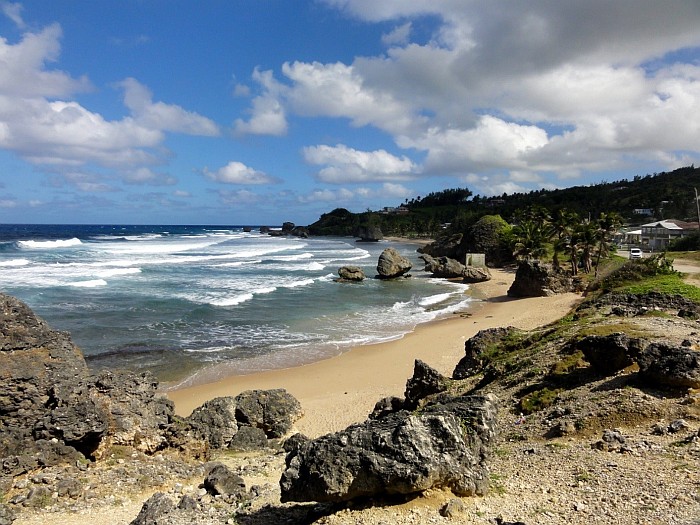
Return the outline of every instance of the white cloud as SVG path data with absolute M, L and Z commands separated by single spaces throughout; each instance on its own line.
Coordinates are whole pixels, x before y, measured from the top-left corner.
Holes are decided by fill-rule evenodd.
M 343 188 L 337 190 L 323 189 L 315 190 L 307 194 L 298 197 L 299 202 L 305 203 L 318 202 L 329 202 L 342 203 L 350 201 L 354 198 L 355 194 L 350 190 Z
M 225 166 L 214 171 L 212 171 L 205 167 L 203 171 L 204 175 L 211 180 L 222 183 L 244 185 L 256 185 L 273 184 L 279 181 L 275 178 L 263 172 L 251 168 L 240 162 L 232 161 Z
M 395 28 L 390 32 L 382 35 L 382 43 L 387 46 L 400 45 L 404 45 L 408 43 L 410 35 L 412 28 L 411 22 L 407 22 Z
M 335 146 L 320 145 L 303 148 L 304 159 L 310 164 L 327 166 L 318 172 L 317 177 L 321 181 L 335 184 L 370 181 L 374 182 L 404 180 L 415 178 L 414 172 L 416 168 L 415 164 L 405 156 L 399 157 L 393 155 L 384 150 L 378 150 L 370 152 L 356 150 L 340 144 Z
M 0 199 L 0 208 L 13 208 L 18 206 L 18 204 L 16 200 L 8 199 Z
M 219 135 L 218 126 L 211 120 L 195 113 L 185 110 L 179 106 L 166 104 L 162 102 L 153 103 L 151 91 L 133 78 L 127 78 L 118 85 L 124 89 L 124 103 L 129 108 L 138 124 L 147 128 L 164 131 L 177 132 L 193 135 L 215 136 Z
M 175 190 L 172 194 L 176 197 L 184 198 L 188 198 L 192 196 L 190 192 L 183 190 Z
M 169 155 L 163 144 L 167 131 L 197 135 L 214 136 L 219 134 L 218 126 L 211 120 L 181 107 L 154 101 L 149 89 L 131 77 L 118 84 L 124 91 L 124 102 L 131 114 L 118 120 L 110 120 L 72 100 L 73 95 L 92 88 L 86 78 L 75 79 L 63 71 L 49 69 L 47 64 L 59 60 L 61 27 L 53 24 L 37 32 L 26 32 L 15 45 L 0 37 L 0 148 L 13 152 L 34 164 L 48 166 L 68 183 L 88 192 L 112 191 L 114 187 L 94 180 L 76 179 L 76 169 L 107 169 L 112 180 L 122 179 L 125 183 L 156 184 L 172 184 L 176 179 L 152 171 L 150 166 L 164 163 Z
M 255 193 L 245 189 L 235 190 L 236 191 L 221 190 L 218 192 L 221 203 L 227 205 L 245 205 L 247 206 L 261 202 L 262 197 Z
M 253 80 L 262 86 L 264 92 L 253 99 L 250 112 L 252 116 L 248 121 L 237 119 L 234 123 L 234 132 L 238 135 L 248 134 L 282 136 L 287 133 L 287 122 L 285 109 L 280 99 L 283 87 L 275 81 L 271 71 L 260 71 L 256 69 L 253 74 Z
M 15 23 L 18 28 L 23 29 L 27 26 L 26 25 L 21 15 L 22 10 L 23 8 L 22 4 L 4 1 L 0 3 L 0 9 L 3 13 Z

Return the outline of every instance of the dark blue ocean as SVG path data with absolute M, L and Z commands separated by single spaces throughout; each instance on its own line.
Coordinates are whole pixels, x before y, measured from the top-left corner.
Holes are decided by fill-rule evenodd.
M 55 329 L 68 331 L 86 356 L 89 366 L 152 371 L 161 381 L 173 386 L 209 381 L 227 375 L 294 366 L 327 358 L 355 346 L 399 338 L 420 324 L 468 308 L 467 286 L 434 279 L 424 272 L 414 244 L 383 241 L 379 243 L 357 243 L 351 238 L 318 238 L 275 237 L 233 226 L 168 226 L 0 225 L 0 290 L 23 300 Z M 374 276 L 379 253 L 391 245 L 414 262 L 412 278 L 393 281 L 370 279 L 358 284 L 335 283 L 338 268 L 349 263 L 363 268 L 368 276 Z

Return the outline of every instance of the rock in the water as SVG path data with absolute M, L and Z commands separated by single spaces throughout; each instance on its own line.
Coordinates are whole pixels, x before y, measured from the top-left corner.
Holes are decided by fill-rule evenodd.
M 244 480 L 238 475 L 234 473 L 227 467 L 220 463 L 216 463 L 210 470 L 206 476 L 203 485 L 207 492 L 213 495 L 231 495 L 237 498 L 240 498 L 246 495 L 246 489 Z
M 236 418 L 239 424 L 261 428 L 269 438 L 281 438 L 290 431 L 293 425 L 304 414 L 299 401 L 283 389 L 274 389 L 272 390 L 255 390 L 243 392 L 236 397 Z
M 465 342 L 465 356 L 459 361 L 452 374 L 452 379 L 464 379 L 479 372 L 483 371 L 489 360 L 486 355 L 493 347 L 518 330 L 513 327 L 499 327 L 495 328 L 485 329 L 480 331 Z
M 377 271 L 380 278 L 386 279 L 399 277 L 404 275 L 412 268 L 412 264 L 407 258 L 403 256 L 394 248 L 387 248 L 380 254 L 377 266 Z
M 364 272 L 360 267 L 354 266 L 344 266 L 338 269 L 338 274 L 341 279 L 347 281 L 360 281 L 365 280 L 366 276 Z
M 554 270 L 551 265 L 544 264 L 537 260 L 527 260 L 519 262 L 514 281 L 507 293 L 508 296 L 515 297 L 534 297 L 549 296 L 557 294 L 575 291 L 579 291 L 581 285 L 579 280 L 574 278 L 567 272 L 563 270 Z
M 654 386 L 661 385 L 670 386 L 676 388 L 700 388 L 700 352 L 680 346 L 675 347 L 662 343 L 652 343 L 641 353 L 637 361 L 639 366 L 639 375 L 646 383 Z
M 353 235 L 360 237 L 360 241 L 365 242 L 377 242 L 383 239 L 383 234 L 379 226 L 359 226 Z
M 227 448 L 238 429 L 238 425 L 236 421 L 236 399 L 230 396 L 216 398 L 208 401 L 199 407 L 195 409 L 187 419 L 193 425 L 199 438 L 206 440 L 212 448 L 217 449 Z
M 282 501 L 303 501 L 336 502 L 352 500 L 359 497 L 417 493 L 434 487 L 450 489 L 458 495 L 485 494 L 488 486 L 488 474 L 485 461 L 496 432 L 496 399 L 492 395 L 455 397 L 448 402 L 424 406 L 418 413 L 400 411 L 375 420 L 352 426 L 343 431 L 312 440 L 287 456 L 285 470 L 280 481 Z
M 462 275 L 464 283 L 474 283 L 485 282 L 491 280 L 492 276 L 489 269 L 486 267 L 466 266 L 468 267 L 465 267 Z

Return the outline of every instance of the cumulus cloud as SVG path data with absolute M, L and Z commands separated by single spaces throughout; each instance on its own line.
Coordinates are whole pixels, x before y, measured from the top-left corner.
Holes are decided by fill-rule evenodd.
M 148 88 L 132 78 L 127 78 L 118 85 L 124 89 L 124 103 L 131 112 L 138 124 L 146 128 L 194 135 L 215 136 L 219 134 L 218 126 L 211 120 L 195 113 L 185 110 L 179 106 L 166 104 L 162 102 L 153 102 L 151 93 Z
M 238 161 L 231 161 L 225 166 L 214 171 L 212 171 L 205 167 L 203 171 L 204 175 L 211 180 L 221 183 L 243 185 L 258 185 L 273 184 L 279 182 L 279 180 L 263 172 L 253 169 Z
M 115 190 L 112 185 L 75 175 L 86 172 L 84 168 L 108 170 L 113 181 L 120 179 L 129 184 L 174 184 L 175 178 L 155 173 L 150 166 L 165 163 L 168 153 L 162 145 L 168 132 L 213 136 L 220 134 L 218 126 L 209 119 L 176 105 L 155 101 L 149 89 L 133 78 L 128 78 L 117 85 L 124 90 L 124 103 L 130 114 L 118 120 L 110 120 L 72 100 L 75 94 L 93 89 L 86 77 L 74 78 L 62 71 L 49 68 L 49 64 L 59 60 L 62 31 L 57 23 L 38 31 L 25 33 L 15 45 L 0 37 L 0 148 L 14 152 L 31 163 L 48 167 L 66 182 L 86 192 L 102 192 Z
M 340 144 L 335 146 L 320 145 L 303 148 L 303 157 L 309 164 L 326 166 L 318 172 L 317 179 L 324 182 L 337 184 L 370 181 L 374 182 L 404 180 L 413 179 L 416 166 L 407 156 L 397 157 L 384 150 L 378 150 L 370 152 L 360 151 Z
M 512 172 L 510 181 L 520 187 L 538 187 L 581 174 L 662 160 L 669 164 L 699 160 L 700 126 L 689 115 L 700 113 L 698 64 L 665 59 L 672 52 L 700 47 L 700 6 L 696 0 L 679 0 L 671 10 L 657 2 L 591 0 L 587 2 L 495 2 L 404 0 L 325 0 L 325 4 L 370 23 L 394 23 L 396 28 L 381 37 L 388 49 L 385 55 L 358 57 L 351 63 L 288 62 L 281 67 L 286 86 L 273 97 L 291 114 L 349 119 L 353 126 L 372 126 L 391 135 L 398 147 L 417 150 L 425 155 L 425 165 L 412 167 L 410 173 L 423 176 L 483 172 Z M 337 160 L 330 159 L 316 177 L 323 182 L 390 180 L 363 167 L 361 163 L 344 160 L 342 150 L 336 150 Z M 418 21 L 422 28 L 432 29 L 432 38 L 411 42 Z M 315 149 L 304 150 L 306 161 L 318 165 Z M 523 181 L 523 173 L 540 174 Z
M 283 87 L 273 79 L 272 71 L 262 71 L 255 69 L 253 75 L 253 80 L 262 87 L 262 94 L 252 100 L 251 116 L 249 120 L 237 119 L 234 123 L 234 132 L 238 135 L 248 134 L 281 136 L 286 134 L 287 128 L 286 112 L 281 99 Z M 244 92 L 237 88 L 236 93 L 240 95 Z

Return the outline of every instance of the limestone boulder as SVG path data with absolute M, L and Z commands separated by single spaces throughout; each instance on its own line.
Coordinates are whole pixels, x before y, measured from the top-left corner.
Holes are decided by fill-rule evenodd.
M 641 380 L 652 386 L 663 385 L 681 389 L 690 388 L 700 388 L 700 352 L 686 347 L 668 345 L 664 343 L 652 343 L 638 356 L 639 374 Z
M 341 280 L 345 281 L 349 281 L 358 282 L 362 281 L 367 277 L 361 267 L 355 266 L 344 266 L 339 268 L 337 272 Z
M 357 498 L 419 493 L 431 488 L 448 489 L 459 495 L 485 494 L 488 488 L 488 472 L 485 462 L 496 434 L 496 399 L 492 395 L 455 397 L 446 402 L 429 404 L 415 413 L 404 410 L 348 427 L 343 431 L 323 436 L 302 445 L 287 456 L 285 470 L 280 481 L 282 502 L 295 501 L 341 502 Z
M 377 266 L 377 270 L 379 278 L 386 279 L 401 277 L 411 270 L 412 264 L 407 258 L 403 256 L 394 248 L 387 248 L 380 254 Z

